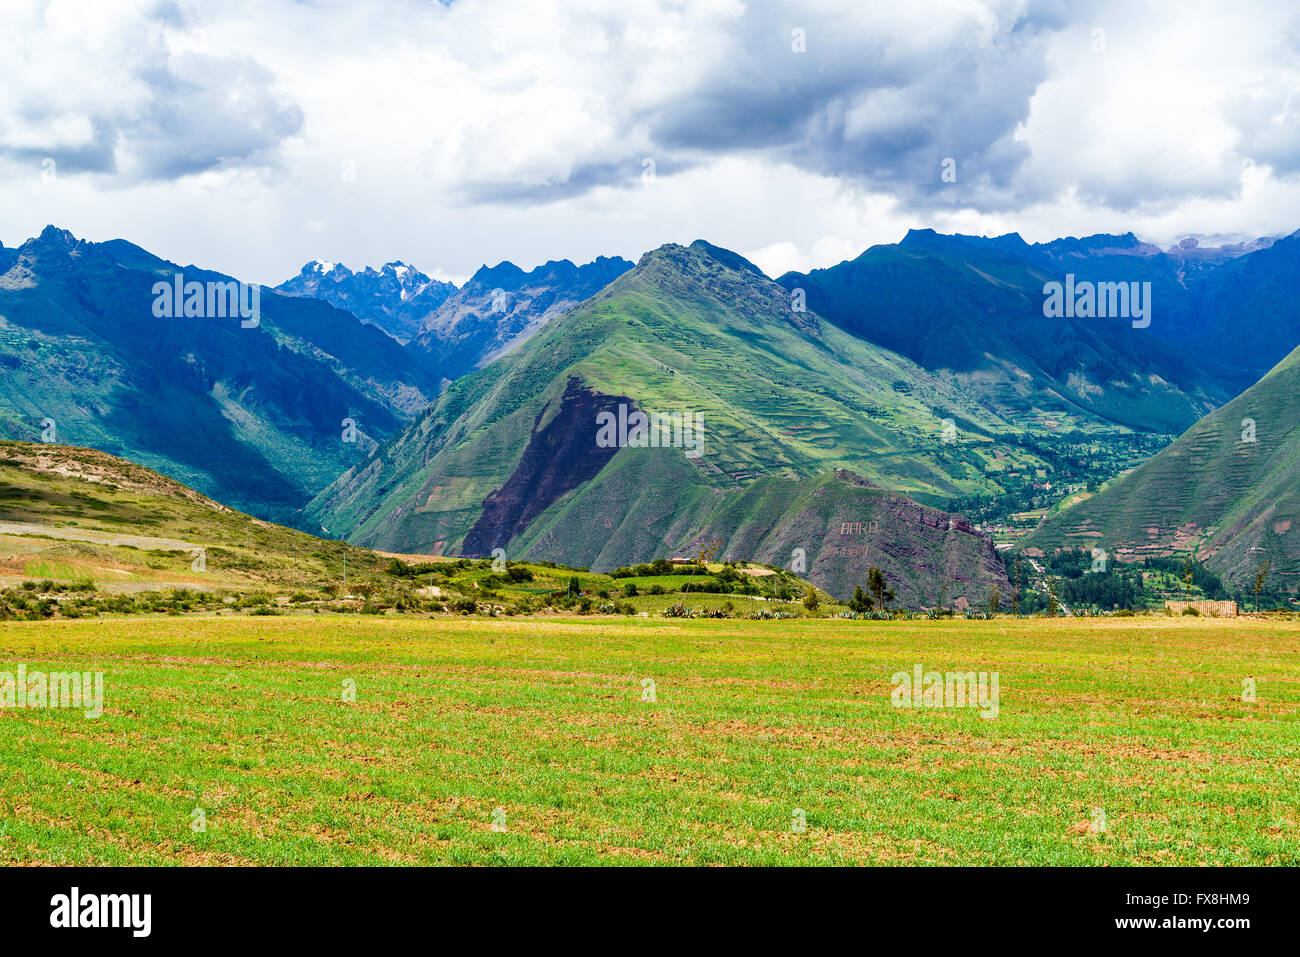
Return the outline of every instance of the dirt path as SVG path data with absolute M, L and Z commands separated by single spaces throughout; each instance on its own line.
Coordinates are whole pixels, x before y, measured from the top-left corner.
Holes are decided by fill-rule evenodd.
M 173 550 L 189 550 L 200 546 L 195 543 L 172 539 L 110 533 L 50 524 L 6 522 L 0 521 L 0 534 L 23 535 L 37 535 L 69 540 L 82 541 L 111 546 L 127 545 L 142 549 Z

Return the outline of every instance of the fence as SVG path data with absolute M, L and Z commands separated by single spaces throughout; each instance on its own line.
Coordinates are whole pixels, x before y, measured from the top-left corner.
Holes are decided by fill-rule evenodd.
M 1172 614 L 1182 614 L 1188 607 L 1193 608 L 1203 616 L 1214 617 L 1236 617 L 1239 613 L 1238 603 L 1234 601 L 1182 601 L 1166 600 L 1165 609 Z

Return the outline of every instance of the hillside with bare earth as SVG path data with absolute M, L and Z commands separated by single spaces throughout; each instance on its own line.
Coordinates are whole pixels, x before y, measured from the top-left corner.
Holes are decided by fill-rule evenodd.
M 155 471 L 98 450 L 57 445 L 0 441 L 0 585 L 36 579 L 92 583 L 102 592 L 136 592 L 178 588 L 199 590 L 295 587 L 341 578 L 343 555 L 347 552 L 355 574 L 384 561 L 370 552 L 266 522 L 229 507 Z
M 361 610 L 370 614 L 435 615 L 659 615 L 680 604 L 680 617 L 794 618 L 812 613 L 801 602 L 812 586 L 798 573 L 746 562 L 674 564 L 664 560 L 613 577 L 555 564 L 464 560 L 440 556 L 373 551 L 265 522 L 227 507 L 146 468 L 92 449 L 0 441 L 0 621 L 86 618 L 109 614 L 338 614 Z M 823 614 L 840 610 L 823 595 L 816 609 Z

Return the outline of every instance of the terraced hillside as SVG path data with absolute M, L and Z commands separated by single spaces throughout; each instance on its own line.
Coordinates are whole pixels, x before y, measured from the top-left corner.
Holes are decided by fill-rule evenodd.
M 1124 560 L 1150 555 L 1195 554 L 1228 581 L 1240 585 L 1251 582 L 1265 561 L 1270 562 L 1269 582 L 1288 591 L 1295 591 L 1300 573 L 1300 347 L 1259 382 L 1225 406 L 1201 420 L 1175 442 L 1138 468 L 1110 483 L 1096 495 L 1056 514 L 1025 540 L 1025 547 L 1043 550 L 1083 545 L 1102 548 Z
M 780 556 L 789 564 L 803 548 L 810 576 L 825 588 L 864 581 L 869 564 L 882 566 L 917 601 L 935 602 L 944 586 L 942 576 L 919 578 L 907 562 L 914 535 L 943 527 L 927 567 L 951 568 L 957 593 L 982 600 L 1002 573 L 987 542 L 951 517 L 899 521 L 871 550 L 853 524 L 883 527 L 875 505 L 888 497 L 861 484 L 859 478 L 931 503 L 997 487 L 1000 472 L 1042 464 L 1022 450 L 999 460 L 991 437 L 1020 429 L 911 362 L 849 334 L 810 311 L 793 310 L 791 296 L 739 256 L 700 241 L 686 247 L 671 244 L 645 255 L 637 267 L 566 316 L 553 321 L 519 351 L 454 384 L 422 417 L 316 499 L 308 513 L 326 527 L 346 530 L 351 542 L 398 551 L 480 555 L 501 546 L 512 555 L 606 568 L 668 552 L 690 552 L 715 539 L 733 557 Z M 600 447 L 596 422 L 602 412 L 617 416 L 621 405 L 626 412 L 697 413 L 703 418 L 703 448 L 696 459 L 683 448 Z M 769 492 L 784 503 L 784 512 L 763 514 L 764 531 L 752 509 L 770 507 Z M 820 495 L 827 482 L 836 483 L 838 494 Z M 926 514 L 911 503 L 899 515 Z

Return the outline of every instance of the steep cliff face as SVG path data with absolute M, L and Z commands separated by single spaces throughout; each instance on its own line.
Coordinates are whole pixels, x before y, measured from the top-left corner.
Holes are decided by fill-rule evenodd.
M 597 445 L 596 420 L 601 411 L 616 413 L 619 404 L 631 405 L 628 398 L 604 396 L 583 387 L 575 377 L 570 381 L 551 419 L 542 424 L 551 408 L 547 406 L 535 417 L 532 434 L 515 470 L 504 485 L 490 494 L 482 503 L 482 515 L 463 541 L 462 552 L 467 555 L 485 555 L 495 548 L 505 546 L 524 532 L 533 520 L 561 497 L 594 478 L 618 451 L 616 447 L 602 448 Z

